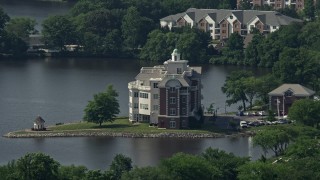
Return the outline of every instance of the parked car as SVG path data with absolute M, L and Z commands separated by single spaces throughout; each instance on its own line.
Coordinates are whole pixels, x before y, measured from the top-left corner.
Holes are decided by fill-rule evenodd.
M 236 113 L 236 116 L 244 116 L 244 115 L 243 111 L 240 111 Z
M 246 121 L 240 121 L 240 127 L 243 128 L 247 128 L 248 126 L 248 125 Z
M 257 113 L 261 116 L 266 116 L 267 115 L 265 111 L 260 111 Z
M 261 125 L 259 121 L 252 121 L 254 122 L 249 122 L 248 125 L 254 127 L 260 126 Z

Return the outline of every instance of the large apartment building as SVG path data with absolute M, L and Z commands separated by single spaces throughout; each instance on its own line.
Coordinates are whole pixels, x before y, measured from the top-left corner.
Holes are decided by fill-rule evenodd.
M 195 117 L 195 115 L 201 106 L 201 67 L 189 67 L 187 60 L 180 60 L 180 54 L 176 48 L 171 55 L 171 59 L 165 61 L 163 65 L 151 67 L 142 67 L 139 74 L 135 77 L 135 81 L 128 83 L 129 95 L 129 121 L 136 122 L 145 121 L 153 124 L 157 124 L 159 128 L 170 128 L 175 129 L 188 128 L 190 119 Z
M 161 27 L 168 27 L 170 30 L 175 27 L 179 27 L 188 26 L 200 29 L 206 32 L 209 32 L 212 38 L 220 40 L 223 39 L 227 39 L 232 33 L 236 32 L 243 36 L 245 36 L 254 28 L 258 29 L 261 33 L 266 34 L 273 32 L 280 28 L 280 26 L 287 25 L 293 22 L 302 22 L 302 20 L 293 18 L 286 16 L 274 11 L 241 10 L 210 9 L 202 9 L 190 8 L 185 12 L 172 15 L 160 19 L 160 23 Z
M 275 9 L 279 9 L 289 7 L 296 9 L 298 11 L 304 9 L 304 4 L 305 0 L 250 0 L 250 2 L 254 8 L 254 6 L 259 6 L 268 5 L 274 8 Z M 240 3 L 244 0 L 237 0 L 237 7 L 240 8 Z M 314 1 L 315 3 L 315 0 Z

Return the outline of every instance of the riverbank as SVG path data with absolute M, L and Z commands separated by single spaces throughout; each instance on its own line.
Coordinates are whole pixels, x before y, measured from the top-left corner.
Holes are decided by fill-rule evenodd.
M 187 129 L 189 130 L 179 130 L 163 129 L 159 129 L 155 127 L 149 127 L 149 124 L 143 123 L 132 124 L 125 118 L 121 119 L 117 119 L 114 123 L 103 123 L 101 127 L 96 124 L 92 123 L 85 122 L 71 123 L 59 125 L 49 126 L 46 131 L 32 131 L 29 129 L 21 130 L 8 133 L 2 136 L 9 138 L 36 138 L 59 137 L 113 137 L 136 138 L 211 138 L 234 137 L 239 137 L 252 136 L 253 132 L 249 131 L 245 131 L 241 132 L 228 130 L 215 129 L 213 122 L 209 122 L 204 125 L 203 128 L 195 130 Z

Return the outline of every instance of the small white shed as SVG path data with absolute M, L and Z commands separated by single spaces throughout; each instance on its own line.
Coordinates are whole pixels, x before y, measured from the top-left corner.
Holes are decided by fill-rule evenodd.
M 34 123 L 33 130 L 45 130 L 45 126 L 44 123 L 45 123 L 44 119 L 40 116 L 39 116 L 35 119 Z

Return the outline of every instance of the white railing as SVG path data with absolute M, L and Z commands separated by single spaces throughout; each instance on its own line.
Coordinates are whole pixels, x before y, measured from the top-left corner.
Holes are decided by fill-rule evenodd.
M 143 86 L 138 84 L 134 81 L 132 83 L 131 81 L 128 85 L 128 88 L 131 89 L 135 89 L 144 90 L 148 91 L 152 89 L 151 88 L 150 86 Z

